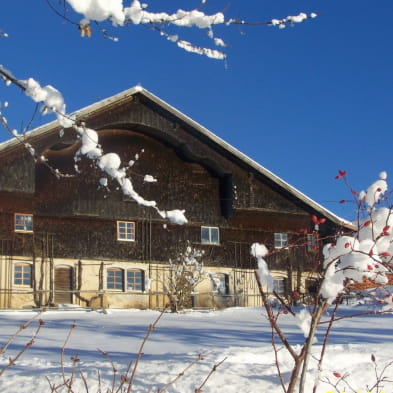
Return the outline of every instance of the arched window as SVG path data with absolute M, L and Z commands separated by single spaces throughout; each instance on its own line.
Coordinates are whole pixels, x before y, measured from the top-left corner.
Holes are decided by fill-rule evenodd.
M 14 266 L 14 285 L 29 286 L 31 287 L 32 283 L 32 268 L 31 264 L 25 263 L 16 263 Z

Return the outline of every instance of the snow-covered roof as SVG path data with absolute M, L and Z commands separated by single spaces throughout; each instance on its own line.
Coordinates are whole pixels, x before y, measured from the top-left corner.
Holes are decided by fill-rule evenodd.
M 297 189 L 289 184 L 279 177 L 216 135 L 212 132 L 144 88 L 138 85 L 122 92 L 81 109 L 72 114 L 78 119 L 93 115 L 96 112 L 100 112 L 112 106 L 117 106 L 124 102 L 126 102 L 136 94 L 140 94 L 198 132 L 255 170 L 304 203 L 308 205 L 322 216 L 327 218 L 338 225 L 351 226 L 350 222 L 343 219 L 313 200 Z M 56 120 L 35 129 L 25 134 L 26 138 L 43 136 L 61 128 L 57 120 Z M 19 143 L 15 138 L 0 144 L 0 152 L 17 145 Z

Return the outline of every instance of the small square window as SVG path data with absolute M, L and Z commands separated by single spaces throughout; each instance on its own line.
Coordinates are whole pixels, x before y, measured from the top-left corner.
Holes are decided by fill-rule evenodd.
M 219 228 L 217 227 L 208 227 L 202 226 L 201 229 L 201 243 L 206 244 L 219 244 Z
M 31 265 L 26 263 L 19 263 L 14 265 L 14 285 L 29 286 L 31 287 L 32 281 L 32 272 Z
M 274 233 L 274 246 L 276 249 L 281 248 L 287 247 L 288 245 L 288 234 L 286 233 Z
M 31 214 L 23 214 L 15 213 L 15 226 L 14 224 L 15 231 L 22 232 L 32 232 L 33 230 L 33 215 Z
M 135 241 L 135 222 L 125 221 L 117 221 L 117 240 L 122 241 Z

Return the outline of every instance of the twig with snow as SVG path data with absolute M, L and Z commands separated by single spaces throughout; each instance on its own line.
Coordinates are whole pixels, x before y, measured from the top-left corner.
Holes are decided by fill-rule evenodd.
M 276 357 L 276 366 L 280 377 L 280 367 L 274 333 L 279 337 L 283 345 L 293 358 L 294 364 L 288 386 L 284 386 L 281 376 L 281 384 L 285 393 L 293 393 L 297 385 L 299 393 L 305 393 L 306 379 L 310 373 L 308 365 L 312 354 L 311 350 L 317 330 L 320 325 L 328 323 L 328 328 L 324 334 L 324 339 L 320 351 L 317 370 L 314 376 L 314 385 L 313 392 L 316 392 L 322 368 L 322 364 L 329 335 L 333 327 L 333 323 L 340 319 L 369 314 L 370 312 L 354 314 L 350 316 L 337 317 L 336 313 L 345 290 L 353 283 L 361 283 L 365 278 L 383 288 L 372 291 L 369 296 L 380 308 L 379 312 L 373 309 L 371 313 L 384 313 L 393 311 L 393 297 L 388 289 L 382 290 L 388 282 L 387 275 L 393 271 L 392 261 L 393 249 L 393 206 L 389 200 L 386 172 L 380 172 L 379 179 L 364 191 L 358 193 L 351 188 L 351 194 L 355 196 L 357 206 L 359 211 L 356 223 L 356 231 L 350 235 L 339 232 L 336 236 L 335 242 L 326 244 L 323 248 L 320 274 L 321 279 L 317 289 L 314 303 L 311 309 L 304 308 L 295 312 L 295 318 L 305 337 L 305 342 L 298 353 L 288 342 L 283 331 L 277 322 L 281 310 L 275 315 L 267 295 L 273 293 L 279 300 L 281 304 L 285 304 L 272 289 L 272 279 L 264 257 L 268 255 L 268 250 L 264 246 L 256 243 L 251 246 L 251 254 L 258 260 L 258 269 L 255 273 L 258 286 L 272 331 L 272 343 Z M 330 305 L 336 303 L 333 313 L 327 321 L 322 321 L 322 316 Z M 313 216 L 312 220 L 315 225 L 315 230 L 319 231 L 319 225 L 327 220 Z M 336 179 L 342 179 L 348 184 L 345 171 L 340 171 Z M 377 381 L 382 379 L 377 375 Z M 337 388 L 337 382 L 333 386 Z
M 142 3 L 138 0 L 133 0 L 129 7 L 123 5 L 123 0 L 102 1 L 92 0 L 81 1 L 77 0 L 66 0 L 73 10 L 83 16 L 79 22 L 75 22 L 66 17 L 66 8 L 61 13 L 50 1 L 46 0 L 51 9 L 59 16 L 71 23 L 78 26 L 81 36 L 89 38 L 92 34 L 91 22 L 94 22 L 104 36 L 114 41 L 118 41 L 118 37 L 113 36 L 100 24 L 108 21 L 115 27 L 122 27 L 132 24 L 137 26 L 142 25 L 155 30 L 161 35 L 184 50 L 216 59 L 225 60 L 226 56 L 222 50 L 212 49 L 183 40 L 176 34 L 169 34 L 164 30 L 164 26 L 195 28 L 208 31 L 208 36 L 212 41 L 214 45 L 221 48 L 226 46 L 223 39 L 216 37 L 213 32 L 213 27 L 219 25 L 224 26 L 239 25 L 262 26 L 276 26 L 282 29 L 288 25 L 293 25 L 318 16 L 319 14 L 313 12 L 309 14 L 301 12 L 297 15 L 289 16 L 282 18 L 255 22 L 232 18 L 226 19 L 223 11 L 209 14 L 202 11 L 202 7 L 206 5 L 206 1 L 202 1 L 200 6 L 188 11 L 180 9 L 173 13 L 169 13 L 164 11 L 152 12 L 148 10 L 148 4 Z
M 0 65 L 0 74 L 6 82 L 14 84 L 25 92 L 33 101 L 43 104 L 42 113 L 46 114 L 51 112 L 55 113 L 61 126 L 65 128 L 73 128 L 78 133 L 81 145 L 75 155 L 74 159 L 76 163 L 84 156 L 91 160 L 102 172 L 117 182 L 124 195 L 133 199 L 140 205 L 153 208 L 164 219 L 175 224 L 182 225 L 187 223 L 187 219 L 184 210 L 176 209 L 166 211 L 159 208 L 155 201 L 149 201 L 144 198 L 134 189 L 131 177 L 127 175 L 127 170 L 131 165 L 121 167 L 121 160 L 119 155 L 113 152 L 105 153 L 99 143 L 99 137 L 96 131 L 87 127 L 83 124 L 79 124 L 75 116 L 66 115 L 66 106 L 63 97 L 59 91 L 53 87 L 49 85 L 43 87 L 36 81 L 32 77 L 24 81 L 14 77 L 10 72 Z M 66 176 L 61 174 L 58 170 L 51 167 L 44 156 L 37 156 L 34 148 L 20 137 L 8 125 L 5 117 L 0 113 L 0 121 L 25 147 L 35 159 L 36 161 L 44 163 L 57 177 Z M 146 175 L 144 181 L 151 182 L 156 180 L 150 175 Z M 101 178 L 98 183 L 106 185 L 105 179 Z

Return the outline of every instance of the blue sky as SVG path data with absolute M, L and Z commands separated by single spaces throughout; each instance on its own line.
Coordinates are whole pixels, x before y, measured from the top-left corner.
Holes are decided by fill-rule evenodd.
M 1 4 L 0 28 L 9 34 L 9 39 L 0 38 L 1 56 L 0 63 L 22 80 L 32 76 L 43 85 L 51 84 L 61 91 L 66 101 L 68 111 L 75 110 L 139 84 L 180 110 L 301 191 L 337 214 L 349 219 L 354 217 L 354 204 L 339 204 L 341 199 L 352 199 L 343 183 L 334 179 L 339 169 L 346 170 L 353 188 L 359 190 L 366 187 L 377 178 L 380 171 L 385 170 L 393 177 L 392 144 L 393 110 L 393 52 L 391 46 L 393 35 L 393 2 L 386 0 L 371 1 L 333 0 L 232 1 L 210 0 L 204 10 L 210 14 L 225 9 L 226 16 L 251 20 L 268 20 L 297 14 L 302 11 L 321 13 L 320 17 L 282 30 L 271 27 L 221 27 L 214 30 L 228 45 L 226 63 L 185 52 L 147 28 L 140 26 L 118 29 L 107 28 L 121 39 L 118 43 L 103 38 L 96 29 L 90 39 L 81 38 L 76 27 L 64 21 L 51 11 L 45 0 L 12 0 Z M 0 102 L 9 101 L 9 107 L 4 112 L 13 128 L 20 129 L 29 122 L 35 106 L 15 88 L 0 85 Z M 191 9 L 200 3 L 192 1 L 161 1 L 148 1 L 151 11 L 162 11 L 162 3 L 168 13 L 180 8 Z M 208 44 L 205 32 L 197 29 L 177 30 L 183 38 L 198 44 Z M 47 116 L 35 120 L 34 126 L 53 119 Z M 77 22 L 81 17 L 70 12 L 67 17 Z M 8 139 L 4 131 L 0 131 L 0 140 Z

